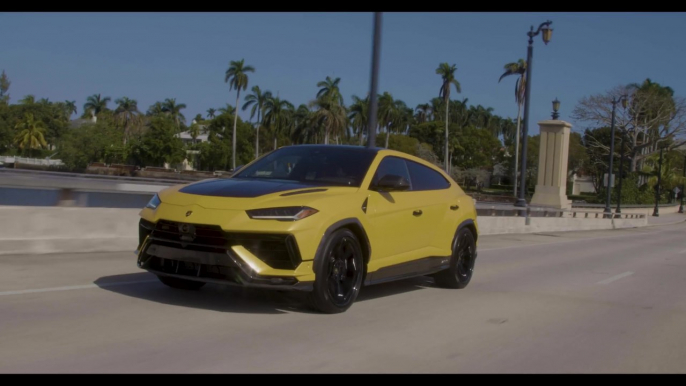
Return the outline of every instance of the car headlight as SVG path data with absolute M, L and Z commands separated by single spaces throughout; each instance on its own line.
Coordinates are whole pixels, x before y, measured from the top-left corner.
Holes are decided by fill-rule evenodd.
M 270 208 L 250 210 L 246 211 L 247 215 L 252 219 L 276 220 L 289 221 L 295 221 L 303 219 L 312 215 L 318 212 L 318 210 L 308 207 L 302 206 L 290 207 Z
M 155 209 L 161 204 L 161 200 L 160 200 L 158 195 L 156 193 L 154 196 L 148 203 L 145 207 L 146 208 Z

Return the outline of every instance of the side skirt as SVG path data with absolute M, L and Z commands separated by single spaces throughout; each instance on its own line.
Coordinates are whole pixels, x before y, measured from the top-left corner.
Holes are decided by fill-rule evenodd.
M 439 272 L 449 267 L 450 256 L 431 256 L 395 265 L 381 268 L 374 272 L 368 274 L 363 285 L 371 285 L 414 277 L 427 275 Z

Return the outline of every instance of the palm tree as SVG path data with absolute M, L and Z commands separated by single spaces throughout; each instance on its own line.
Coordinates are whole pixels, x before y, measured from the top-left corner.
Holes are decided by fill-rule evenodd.
M 209 108 L 207 111 L 208 114 L 207 115 L 209 119 L 213 119 L 215 116 L 216 110 L 213 108 Z
M 91 111 L 91 116 L 94 117 L 98 115 L 102 111 L 107 110 L 107 103 L 111 101 L 111 97 L 106 97 L 102 98 L 100 94 L 94 94 L 94 95 L 87 97 L 87 101 L 84 105 L 84 111 Z
M 317 98 L 323 97 L 327 97 L 337 101 L 341 105 L 343 105 L 343 98 L 340 92 L 340 89 L 338 85 L 340 81 L 340 77 L 332 80 L 328 75 L 325 80 L 317 83 L 317 87 L 321 87 L 317 94 Z
M 461 93 L 461 85 L 455 78 L 455 72 L 457 69 L 455 63 L 451 66 L 447 63 L 441 63 L 435 72 L 442 77 L 442 84 L 440 89 L 439 96 L 443 98 L 446 107 L 445 116 L 445 144 L 444 159 L 446 172 L 450 173 L 450 164 L 448 146 L 449 146 L 448 135 L 448 118 L 449 102 L 451 89 L 451 85 L 453 85 L 458 93 Z
M 316 120 L 324 126 L 324 144 L 328 144 L 330 135 L 335 135 L 338 139 L 346 127 L 347 129 L 347 120 L 346 109 L 338 101 L 334 94 L 329 96 L 322 96 L 311 102 L 309 106 L 317 107 L 317 111 L 315 113 Z
M 118 106 L 115 110 L 115 119 L 123 124 L 124 132 L 124 137 L 123 141 L 125 145 L 129 134 L 130 127 L 130 123 L 136 123 L 138 120 L 138 116 L 140 113 L 137 107 L 137 101 L 126 97 L 123 97 L 115 100 Z
M 248 85 L 248 78 L 247 73 L 255 71 L 254 67 L 248 65 L 244 65 L 244 58 L 239 61 L 231 61 L 225 75 L 225 83 L 229 83 L 231 91 L 234 87 L 237 91 L 236 106 L 238 106 L 241 89 L 245 90 Z M 234 120 L 232 140 L 232 164 L 234 170 L 236 167 L 236 130 L 238 113 L 234 114 Z
M 227 103 L 225 107 L 219 108 L 218 111 L 222 114 L 234 115 L 236 111 L 236 108 Z
M 391 94 L 385 92 L 378 97 L 378 118 L 379 126 L 383 126 L 386 130 L 385 148 L 388 148 L 388 143 L 390 134 L 389 133 L 390 126 L 392 125 L 392 121 L 395 114 L 395 102 Z
M 63 103 L 65 103 L 65 110 L 67 114 L 67 118 L 68 118 L 73 114 L 77 114 L 77 108 L 76 103 L 75 101 L 71 101 L 67 100 Z
M 415 109 L 416 112 L 417 110 L 417 119 L 418 123 L 423 123 L 429 120 L 432 110 L 431 105 L 427 103 L 423 104 L 419 104 Z
M 162 102 L 159 102 L 159 101 L 149 107 L 146 113 L 147 116 L 153 116 L 160 115 L 164 113 L 164 108 Z
M 177 104 L 175 98 L 167 98 L 162 105 L 162 111 L 170 115 L 175 122 L 178 128 L 180 128 L 180 123 L 185 122 L 185 116 L 180 112 L 187 107 L 184 103 Z
M 518 75 L 515 86 L 515 99 L 518 108 L 517 117 L 516 142 L 515 146 L 514 181 L 514 194 L 516 197 L 517 187 L 517 177 L 518 169 L 520 129 L 521 115 L 521 109 L 525 100 L 526 82 L 526 68 L 527 64 L 524 59 L 519 59 L 518 61 L 509 63 L 504 66 L 505 71 L 499 79 L 499 82 L 505 77 L 512 75 Z
M 272 95 L 270 91 L 265 91 L 263 94 L 261 90 L 257 85 L 252 88 L 252 94 L 246 95 L 244 104 L 242 110 L 244 111 L 252 106 L 250 118 L 252 119 L 257 112 L 257 126 L 256 131 L 255 154 L 255 158 L 259 158 L 259 134 L 260 128 L 263 118 L 262 112 L 264 111 L 264 106 L 266 102 Z
M 264 107 L 265 111 L 264 116 L 264 122 L 272 129 L 274 144 L 274 151 L 277 147 L 277 134 L 283 132 L 288 127 L 293 114 L 294 106 L 286 100 L 281 100 L 277 97 L 273 97 L 266 100 Z
M 367 131 L 369 98 L 362 99 L 353 94 L 352 98 L 354 103 L 350 106 L 348 118 L 354 131 L 358 137 L 360 146 L 364 145 L 363 144 L 363 132 Z
M 193 123 L 190 127 L 189 129 L 189 133 L 193 141 L 193 145 L 194 144 L 196 143 L 196 139 L 200 133 L 200 129 L 198 124 L 197 123 Z
M 291 140 L 295 143 L 316 143 L 316 129 L 317 127 L 314 115 L 306 104 L 301 104 L 293 114 L 293 129 L 291 133 Z
M 25 105 L 31 105 L 35 103 L 35 96 L 33 95 L 26 95 L 23 99 L 19 100 L 19 103 Z
M 39 120 L 35 120 L 33 114 L 29 113 L 26 113 L 24 119 L 19 121 L 14 128 L 21 131 L 14 137 L 14 142 L 20 149 L 24 149 L 28 148 L 30 154 L 34 149 L 46 147 L 47 143 L 44 137 L 44 133 L 46 128 L 44 122 Z

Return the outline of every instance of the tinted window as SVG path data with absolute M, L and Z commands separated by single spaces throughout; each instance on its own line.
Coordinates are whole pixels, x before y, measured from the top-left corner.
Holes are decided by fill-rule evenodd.
M 412 190 L 418 191 L 419 190 L 436 190 L 449 188 L 450 184 L 440 173 L 422 165 L 409 160 L 406 161 L 411 177 Z
M 326 185 L 347 186 L 359 186 L 376 154 L 363 148 L 331 146 L 301 146 L 285 147 L 274 151 L 242 170 L 231 178 L 239 178 L 285 180 Z
M 410 176 L 406 165 L 404 160 L 400 158 L 394 157 L 385 157 L 381 162 L 378 167 L 374 177 L 372 181 L 372 185 L 376 184 L 378 180 L 382 178 L 386 175 L 395 175 L 404 177 L 407 181 L 411 183 Z

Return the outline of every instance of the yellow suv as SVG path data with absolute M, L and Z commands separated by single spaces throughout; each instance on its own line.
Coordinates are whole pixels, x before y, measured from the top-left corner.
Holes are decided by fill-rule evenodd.
M 475 261 L 478 232 L 474 202 L 450 177 L 431 163 L 404 153 L 385 149 L 328 145 L 299 145 L 280 148 L 248 164 L 230 178 L 208 180 L 168 188 L 159 192 L 140 213 L 138 259 L 138 266 L 155 274 L 167 286 L 184 289 L 198 289 L 207 283 L 227 284 L 266 288 L 308 291 L 313 306 L 321 312 L 334 313 L 346 311 L 355 300 L 362 286 L 422 275 L 433 275 L 440 286 L 463 289 L 471 279 Z

